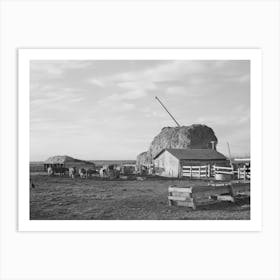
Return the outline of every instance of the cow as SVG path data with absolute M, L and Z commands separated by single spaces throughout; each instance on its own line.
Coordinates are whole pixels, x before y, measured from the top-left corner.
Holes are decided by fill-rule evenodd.
M 50 176 L 54 175 L 54 171 L 52 167 L 48 167 L 47 170 L 48 175 Z
M 81 178 L 86 178 L 87 177 L 86 170 L 85 168 L 81 168 L 80 170 L 79 168 L 79 174 Z
M 101 178 L 102 177 L 107 177 L 107 173 L 105 168 L 101 168 L 99 172 Z
M 99 173 L 95 170 L 88 168 L 86 170 L 86 176 L 87 178 L 93 176 L 91 175 L 96 174 Z
M 62 176 L 66 174 L 66 171 L 68 171 L 68 168 L 62 167 L 57 167 L 53 168 L 53 170 L 54 174 L 59 174 L 57 175 Z
M 77 172 L 76 167 L 70 167 L 69 170 L 69 177 L 73 179 L 74 179 Z

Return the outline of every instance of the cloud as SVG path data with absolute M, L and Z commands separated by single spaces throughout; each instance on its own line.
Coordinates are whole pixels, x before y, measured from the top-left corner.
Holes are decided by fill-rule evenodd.
M 175 95 L 183 96 L 187 94 L 187 92 L 186 88 L 185 88 L 181 86 L 174 86 L 172 87 L 167 87 L 166 91 L 165 92 L 166 94 L 170 94 Z
M 121 82 L 117 83 L 118 86 L 125 89 L 134 89 L 151 90 L 155 90 L 159 87 L 153 82 L 148 80 L 142 80 L 138 81 L 129 81 Z
M 31 104 L 38 101 L 50 102 L 54 102 L 60 100 L 62 100 L 66 102 L 69 101 L 79 98 L 81 99 L 83 98 L 84 100 L 84 90 L 79 88 L 59 87 L 52 86 L 48 85 L 49 86 L 37 86 L 36 89 L 32 88 L 30 94 L 31 100 Z
M 146 96 L 147 94 L 148 93 L 144 91 L 140 89 L 141 90 L 137 90 L 129 91 L 119 95 L 119 98 L 122 100 L 135 100 Z
M 85 115 L 86 115 L 85 109 L 80 104 L 87 100 L 83 90 L 72 88 L 60 88 L 48 86 L 49 87 L 43 87 L 41 92 L 40 87 L 36 90 L 37 94 L 31 94 L 30 107 L 30 119 L 40 119 L 40 122 L 31 122 L 31 130 L 34 131 L 37 127 L 38 131 L 47 130 L 54 128 L 61 129 L 57 126 L 59 126 L 59 122 L 63 122 L 65 124 L 70 123 L 77 119 L 77 121 Z
M 98 109 L 96 110 L 103 112 L 106 110 L 111 113 L 116 112 L 126 112 L 131 111 L 135 109 L 135 104 L 126 101 L 133 100 L 133 99 L 138 97 L 136 93 L 134 96 L 129 93 L 126 93 L 122 95 L 118 94 L 113 94 L 106 97 L 97 101 Z
M 104 81 L 103 83 L 100 79 L 92 78 L 94 79 L 89 79 L 89 81 L 90 83 L 99 87 L 104 87 L 105 86 Z
M 205 70 L 205 63 L 201 63 L 196 61 L 164 61 L 161 63 L 151 68 L 145 70 L 141 70 L 129 72 L 124 72 L 105 78 L 109 81 L 118 83 L 120 85 L 126 85 L 131 86 L 132 84 L 135 86 L 141 87 L 146 89 L 153 90 L 157 88 L 156 83 L 170 81 L 177 81 L 183 79 L 188 75 L 198 73 L 200 73 Z
M 142 90 L 143 89 L 136 89 L 134 90 L 116 93 L 110 95 L 105 97 L 105 98 L 100 99 L 98 102 L 99 105 L 106 104 L 118 103 L 122 103 L 124 101 L 131 101 L 139 99 L 146 96 L 147 94 L 147 92 Z
M 153 81 L 157 82 L 176 81 L 184 79 L 189 75 L 193 75 L 194 74 L 203 72 L 208 67 L 204 64 L 206 63 L 202 63 L 195 61 L 172 61 L 159 66 L 155 69 L 149 71 L 147 74 L 151 76 L 153 80 Z
M 246 74 L 242 75 L 238 77 L 238 81 L 241 83 L 248 83 L 250 80 L 250 74 Z
M 30 70 L 32 73 L 37 71 L 42 72 L 53 74 L 61 74 L 63 71 L 81 69 L 85 69 L 89 67 L 92 68 L 94 67 L 94 61 L 86 60 L 85 61 L 81 60 L 32 60 L 30 63 Z
M 110 151 L 101 152 L 99 146 L 106 141 L 110 142 L 110 147 L 117 157 L 126 157 L 126 154 L 119 151 L 131 148 L 132 157 L 148 147 L 149 142 L 163 126 L 170 126 L 174 125 L 173 121 L 154 99 L 154 96 L 162 97 L 162 101 L 181 124 L 187 125 L 200 122 L 213 127 L 221 143 L 225 140 L 231 143 L 249 147 L 250 107 L 250 71 L 248 62 L 220 61 L 167 61 L 59 61 L 47 61 L 35 62 L 32 66 L 30 87 L 31 99 L 31 140 L 35 143 L 35 137 L 38 149 L 45 143 L 49 154 L 53 154 L 53 148 L 64 150 L 64 143 L 60 141 L 64 136 L 74 153 L 83 153 L 93 158 L 99 153 L 100 157 L 109 158 L 113 155 Z M 85 141 L 83 147 L 79 146 L 79 151 L 74 151 L 77 141 Z M 143 142 L 135 138 L 145 135 Z M 52 147 L 48 146 L 50 141 L 54 142 Z M 140 143 L 137 147 L 132 143 Z
M 118 110 L 123 111 L 130 111 L 135 109 L 135 105 L 131 103 L 123 103 L 119 108 L 118 106 Z
M 248 61 L 197 61 L 192 61 L 177 60 L 173 61 L 163 61 L 159 64 L 144 70 L 139 70 L 128 72 L 124 72 L 105 77 L 103 77 L 103 81 L 109 84 L 117 86 L 117 88 L 121 90 L 125 89 L 136 92 L 142 91 L 141 97 L 147 96 L 150 93 L 161 90 L 167 94 L 195 96 L 205 94 L 208 88 L 215 88 L 218 86 L 217 82 L 221 84 L 226 83 L 245 83 L 249 81 L 249 77 L 248 73 L 249 65 Z M 201 90 L 205 87 L 205 90 Z
M 74 103 L 83 101 L 84 100 L 86 99 L 83 97 L 79 97 L 77 98 L 73 98 L 68 100 L 68 102 Z
M 47 61 L 39 61 L 35 60 L 37 61 L 31 61 L 30 66 L 31 75 L 36 77 L 38 75 L 43 75 L 60 76 L 63 72 L 63 70 L 59 63 L 54 63 Z
M 203 123 L 218 126 L 222 126 L 239 127 L 240 125 L 249 124 L 250 122 L 250 115 L 249 111 L 247 111 L 240 114 L 233 114 L 232 112 L 226 116 L 225 115 L 207 116 L 201 117 L 196 120 L 199 123 Z

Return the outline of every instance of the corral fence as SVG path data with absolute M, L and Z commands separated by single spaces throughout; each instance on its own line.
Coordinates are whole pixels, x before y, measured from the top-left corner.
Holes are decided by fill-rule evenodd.
M 190 207 L 194 209 L 198 206 L 206 205 L 211 203 L 215 203 L 218 201 L 225 201 L 234 203 L 239 201 L 244 198 L 248 199 L 250 196 L 250 182 L 246 181 L 233 181 L 229 183 L 212 183 L 202 187 L 198 186 L 189 187 L 191 186 L 185 186 L 185 187 L 173 185 L 169 186 L 168 190 L 168 194 L 169 206 L 175 205 L 180 206 Z
M 196 178 L 211 177 L 211 174 L 208 173 L 210 172 L 211 173 L 211 170 L 208 165 L 204 165 L 206 166 L 182 166 L 182 176 L 185 177 Z
M 213 165 L 205 165 L 201 166 L 182 166 L 182 177 L 186 177 L 190 178 L 197 179 L 209 178 L 214 177 L 219 174 L 224 175 L 230 175 L 233 177 L 235 177 L 240 180 L 250 180 L 250 167 L 233 167 L 235 166 L 228 167 Z

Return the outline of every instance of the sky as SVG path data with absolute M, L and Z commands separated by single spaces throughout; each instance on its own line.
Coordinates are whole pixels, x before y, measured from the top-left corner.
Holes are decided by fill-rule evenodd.
M 43 160 L 54 155 L 68 155 L 76 158 L 88 160 L 118 160 L 135 159 L 138 154 L 147 150 L 154 137 L 166 126 L 175 126 L 174 122 L 155 99 L 157 95 L 181 125 L 202 124 L 210 126 L 214 131 L 218 139 L 217 150 L 228 156 L 227 141 L 230 146 L 231 154 L 240 155 L 250 154 L 250 60 L 207 60 L 69 60 L 65 61 L 61 60 L 32 60 L 30 64 L 30 157 L 32 161 Z

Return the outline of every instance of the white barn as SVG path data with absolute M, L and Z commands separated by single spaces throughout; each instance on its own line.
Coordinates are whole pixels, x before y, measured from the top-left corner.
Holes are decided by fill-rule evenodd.
M 221 166 L 227 166 L 229 162 L 227 158 L 222 154 L 213 149 L 164 149 L 158 154 L 154 157 L 154 161 L 155 173 L 158 175 L 168 177 L 180 177 L 181 173 L 181 167 L 185 165 L 192 166 L 199 166 L 209 164 L 213 165 L 214 164 L 218 164 Z

